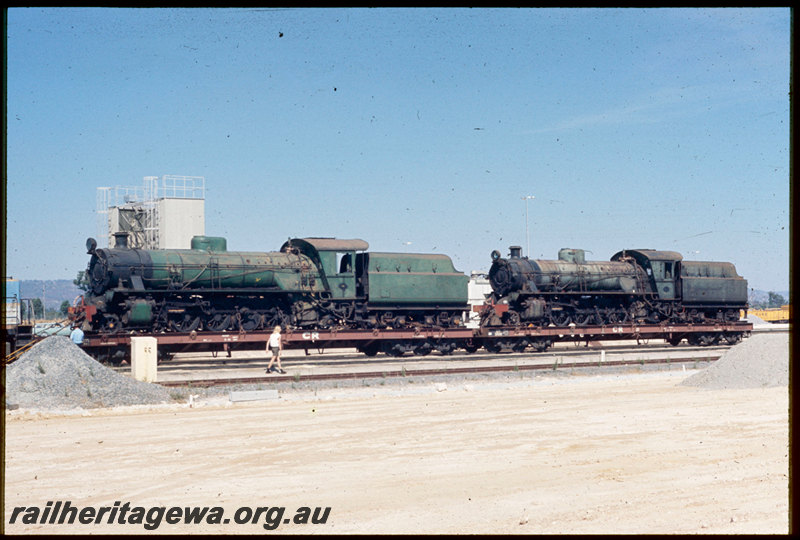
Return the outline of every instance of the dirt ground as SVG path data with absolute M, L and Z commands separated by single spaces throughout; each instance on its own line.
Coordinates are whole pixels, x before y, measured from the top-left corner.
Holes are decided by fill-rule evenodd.
M 780 388 L 741 390 L 705 390 L 678 385 L 689 373 L 671 372 L 501 382 L 454 382 L 417 388 L 414 392 L 378 387 L 286 395 L 267 401 L 208 403 L 95 411 L 67 416 L 6 412 L 4 525 L 6 533 L 139 534 L 147 531 L 139 524 L 42 525 L 9 522 L 14 507 L 45 506 L 48 501 L 69 501 L 77 508 L 130 503 L 130 507 L 221 506 L 228 524 L 159 524 L 156 533 L 264 533 L 268 513 L 258 516 L 257 523 L 237 524 L 234 518 L 239 507 L 286 507 L 274 533 L 787 533 L 789 529 L 788 389 Z M 290 521 L 300 507 L 331 508 L 324 523 L 295 523 Z

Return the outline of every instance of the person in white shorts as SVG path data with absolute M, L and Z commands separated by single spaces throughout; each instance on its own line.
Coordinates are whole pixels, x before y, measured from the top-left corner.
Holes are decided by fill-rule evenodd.
M 270 336 L 267 343 L 267 351 L 272 353 L 272 357 L 266 369 L 266 373 L 270 373 L 273 370 L 285 375 L 286 371 L 282 369 L 280 357 L 280 353 L 282 349 L 281 334 L 281 326 L 276 326 L 273 332 Z M 277 363 L 277 369 L 272 368 L 273 363 Z

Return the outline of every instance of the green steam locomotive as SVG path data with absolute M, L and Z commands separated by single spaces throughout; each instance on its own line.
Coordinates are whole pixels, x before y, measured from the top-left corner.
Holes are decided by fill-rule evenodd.
M 128 247 L 126 233 L 117 233 L 115 248 L 98 248 L 95 239 L 87 239 L 87 252 L 91 257 L 87 270 L 88 286 L 82 305 L 73 310 L 75 319 L 88 331 L 104 332 L 131 331 L 162 332 L 223 331 L 230 330 L 251 331 L 280 325 L 296 328 L 399 328 L 417 325 L 438 326 L 444 328 L 460 325 L 462 313 L 467 310 L 467 276 L 455 269 L 449 256 L 435 254 L 407 254 L 367 252 L 368 243 L 360 239 L 308 238 L 289 239 L 277 252 L 250 252 L 228 251 L 226 238 L 197 236 L 191 240 L 191 250 L 147 250 Z

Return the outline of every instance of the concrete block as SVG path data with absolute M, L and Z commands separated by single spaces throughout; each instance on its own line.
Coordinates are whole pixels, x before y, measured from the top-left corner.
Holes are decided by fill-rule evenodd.
M 273 389 L 268 390 L 242 391 L 230 391 L 230 401 L 234 402 L 266 400 L 278 399 L 278 391 Z
M 131 371 L 132 377 L 136 380 L 147 382 L 156 382 L 157 378 L 157 339 L 153 337 L 131 337 Z

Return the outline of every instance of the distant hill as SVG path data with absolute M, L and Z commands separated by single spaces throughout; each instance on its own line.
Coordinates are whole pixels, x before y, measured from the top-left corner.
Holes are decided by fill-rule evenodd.
M 32 299 L 36 298 L 43 299 L 45 304 L 45 309 L 58 309 L 64 300 L 72 303 L 75 298 L 84 292 L 73 284 L 72 280 L 60 279 L 62 280 L 20 280 L 20 296 L 24 299 L 28 298 Z

